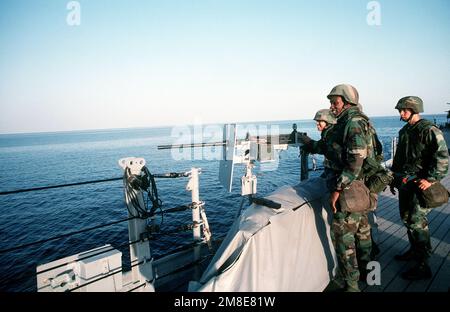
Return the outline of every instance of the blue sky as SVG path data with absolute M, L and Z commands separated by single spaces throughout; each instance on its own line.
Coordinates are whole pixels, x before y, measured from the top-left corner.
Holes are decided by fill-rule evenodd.
M 314 1 L 215 0 L 144 1 L 80 0 L 80 26 L 69 26 L 65 20 L 72 11 L 65 7 L 71 1 L 55 0 L 1 0 L 0 5 L 0 133 L 55 131 L 113 128 L 144 127 L 181 124 L 270 120 L 299 120 L 312 118 L 317 110 L 329 106 L 326 96 L 333 86 L 340 83 L 351 83 L 358 89 L 365 112 L 370 116 L 396 115 L 395 105 L 398 99 L 406 95 L 417 95 L 424 99 L 426 113 L 443 113 L 450 99 L 450 0 L 417 1 L 413 0 L 379 0 L 381 25 L 370 26 L 366 20 L 371 11 L 366 8 L 370 1 L 356 0 Z

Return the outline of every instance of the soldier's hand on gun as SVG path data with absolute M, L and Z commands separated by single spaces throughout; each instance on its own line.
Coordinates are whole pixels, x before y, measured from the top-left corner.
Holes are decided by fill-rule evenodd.
M 305 134 L 298 134 L 298 141 L 303 144 L 309 144 L 311 142 L 311 138 Z
M 336 214 L 337 210 L 336 205 L 340 195 L 341 194 L 337 191 L 335 191 L 330 194 L 330 205 L 334 214 L 335 212 Z

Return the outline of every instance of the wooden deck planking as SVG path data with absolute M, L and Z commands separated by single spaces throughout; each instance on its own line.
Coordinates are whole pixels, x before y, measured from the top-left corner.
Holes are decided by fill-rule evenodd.
M 403 280 L 399 275 L 414 264 L 411 262 L 400 262 L 393 259 L 395 255 L 405 252 L 409 247 L 409 242 L 407 236 L 405 227 L 400 219 L 398 208 L 398 195 L 393 196 L 388 190 L 380 194 L 377 212 L 378 224 L 378 237 L 377 242 L 381 250 L 377 260 L 381 265 L 381 286 L 367 286 L 366 283 L 360 283 L 361 289 L 367 292 L 403 292 L 448 291 L 450 287 L 450 203 L 438 208 L 432 210 L 428 216 L 433 253 L 429 261 L 433 274 L 432 279 L 417 281 L 411 281 Z M 450 177 L 449 175 L 441 181 L 445 186 L 450 189 Z
M 433 280 L 427 291 L 433 292 L 440 291 L 446 291 L 450 292 L 450 281 L 449 283 L 450 275 L 450 252 L 449 252 L 439 271 L 438 271 Z
M 367 291 L 400 291 L 398 290 L 393 290 L 388 287 L 392 287 L 391 284 L 399 275 L 403 271 L 409 268 L 414 263 L 408 262 L 400 262 L 395 260 L 394 257 L 396 254 L 400 254 L 406 251 L 409 247 L 409 243 L 406 232 L 406 228 L 399 220 L 395 227 L 391 226 L 390 229 L 396 228 L 395 232 L 390 233 L 389 237 L 386 239 L 380 247 L 381 251 L 381 255 L 378 260 L 381 264 L 382 272 L 382 286 L 374 286 L 368 287 Z M 430 213 L 429 218 L 430 224 L 434 224 L 435 221 L 440 223 L 446 216 L 437 211 Z M 432 237 L 437 229 L 431 225 L 430 229 Z M 444 207 L 440 207 L 439 210 L 445 209 Z M 402 279 L 399 283 L 403 283 Z
M 385 291 L 406 291 L 409 286 L 412 286 L 412 290 L 417 287 L 416 291 L 425 291 L 427 287 L 424 283 L 428 284 L 432 280 L 420 281 L 415 281 L 413 282 L 405 280 L 401 278 L 400 273 L 411 266 L 415 262 L 409 262 L 405 268 L 398 271 L 394 278 L 390 282 L 384 290 Z M 435 214 L 433 219 L 429 218 L 430 224 L 430 228 L 431 240 L 433 251 L 433 256 L 435 256 L 436 249 L 446 232 L 442 233 L 444 231 L 438 229 L 444 229 L 446 225 L 445 220 L 448 215 L 447 214 L 439 213 L 440 214 Z M 433 273 L 437 273 L 436 272 L 440 265 L 434 261 L 430 258 L 429 264 L 431 268 Z M 405 250 L 406 251 L 409 247 L 409 242 Z M 405 234 L 405 240 L 407 240 L 407 236 Z M 423 284 L 423 287 L 418 286 Z M 437 234 L 439 236 L 436 238 Z M 392 261 L 399 262 L 394 260 Z M 422 290 L 419 288 L 423 288 Z
M 445 232 L 441 241 L 437 238 L 441 233 L 437 233 L 439 235 L 433 236 L 431 241 L 433 247 L 436 243 L 436 248 L 434 248 L 433 253 L 429 260 L 429 264 L 433 271 L 434 274 L 435 272 L 438 276 L 442 266 L 445 262 L 448 254 L 450 250 L 450 230 L 444 226 L 440 226 L 441 232 Z M 431 280 L 424 280 L 410 283 L 406 289 L 406 291 L 411 292 L 422 292 L 427 291 L 433 281 L 436 277 L 435 274 Z M 450 279 L 450 276 L 447 277 Z

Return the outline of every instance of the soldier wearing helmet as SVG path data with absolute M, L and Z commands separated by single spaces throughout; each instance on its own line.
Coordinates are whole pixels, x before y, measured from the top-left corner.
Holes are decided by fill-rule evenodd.
M 317 125 L 319 131 L 322 131 L 329 126 L 337 123 L 336 118 L 329 109 L 320 109 L 315 115 L 314 120 L 320 125 Z
M 326 121 L 328 126 L 322 133 L 321 141 L 315 141 L 311 140 L 311 143 L 305 144 L 306 150 L 311 153 L 324 154 L 324 172 L 321 177 L 326 178 L 330 185 L 330 191 L 334 190 L 334 184 L 338 173 L 342 171 L 344 164 L 342 160 L 342 148 L 336 149 L 336 144 L 333 144 L 332 138 L 332 134 L 334 130 L 333 126 L 337 124 L 337 120 L 330 109 L 322 109 L 317 112 L 314 118 L 317 122 L 318 131 L 322 130 L 321 122 Z M 365 281 L 367 274 L 366 266 L 369 261 L 373 260 L 380 251 L 373 238 L 371 227 L 377 227 L 375 212 L 369 212 L 362 216 L 362 225 L 355 234 L 356 238 L 355 244 L 358 267 L 360 274 L 359 279 Z M 352 106 L 358 110 L 361 116 L 368 120 L 368 118 L 362 112 L 362 107 L 358 100 L 358 93 L 354 87 L 344 87 L 342 91 L 335 87 L 331 93 L 338 93 L 346 96 L 348 102 L 358 103 L 357 105 Z M 374 205 L 373 209 L 375 209 L 377 198 L 377 194 L 371 194 Z M 369 123 L 370 129 L 376 137 L 375 128 Z M 373 142 L 369 139 L 368 148 L 372 149 L 371 145 Z M 342 284 L 342 281 L 337 281 L 338 284 Z M 366 234 L 369 228 L 369 236 Z M 368 223 L 366 225 L 366 216 Z M 347 248 L 345 245 L 343 248 Z
M 395 177 L 394 181 L 391 186 L 391 190 L 394 195 L 396 187 L 399 191 L 399 209 L 401 218 L 406 227 L 410 246 L 409 250 L 402 254 L 394 256 L 397 261 L 408 261 L 412 260 L 416 262 L 414 267 L 402 273 L 402 278 L 409 280 L 427 279 L 432 277 L 432 273 L 427 261 L 432 252 L 427 216 L 431 208 L 422 207 L 416 195 L 418 190 L 427 190 L 434 182 L 443 178 L 448 173 L 448 149 L 442 133 L 432 122 L 421 118 L 420 113 L 424 111 L 422 99 L 416 96 L 407 96 L 400 99 L 395 107 L 399 111 L 400 117 L 406 124 L 399 132 L 399 139 L 392 167 Z
M 360 111 L 359 94 L 354 86 L 347 84 L 341 84 L 332 88 L 327 97 L 330 101 L 330 109 L 337 118 L 337 122 L 328 140 L 327 148 L 334 156 L 330 159 L 334 174 L 327 184 L 330 191 L 330 205 L 333 209 L 332 236 L 338 259 L 338 273 L 335 281 L 338 285 L 344 282 L 346 291 L 359 291 L 358 281 L 360 277 L 360 269 L 358 265 L 358 257 L 360 261 L 361 271 L 364 272 L 365 264 L 371 261 L 370 254 L 372 245 L 371 234 L 371 229 L 367 213 L 376 206 L 376 197 L 369 196 L 369 190 L 364 186 L 365 172 L 362 167 L 370 158 L 376 162 L 371 126 L 368 117 Z M 340 195 L 346 190 L 362 189 L 361 197 L 356 197 L 349 199 Z M 369 197 L 371 202 L 370 208 L 366 204 Z M 362 201 L 365 194 L 367 201 Z M 359 242 L 357 259 L 357 242 Z
M 336 118 L 332 112 L 328 109 L 322 109 L 317 111 L 314 117 L 318 131 L 321 132 L 321 139 L 317 141 L 310 138 L 305 134 L 299 136 L 299 140 L 304 144 L 303 148 L 307 153 L 316 154 L 324 154 L 325 158 L 323 164 L 325 169 L 324 174 L 325 176 L 330 168 L 330 163 L 327 157 L 333 156 L 326 152 L 325 148 L 327 139 L 331 132 L 333 127 L 337 122 Z
M 423 103 L 422 99 L 416 96 L 408 96 L 400 99 L 395 107 L 398 111 L 403 110 L 409 110 L 411 113 L 407 120 L 404 120 L 402 116 L 400 116 L 400 120 L 403 120 L 407 122 L 416 114 L 419 114 L 423 112 Z

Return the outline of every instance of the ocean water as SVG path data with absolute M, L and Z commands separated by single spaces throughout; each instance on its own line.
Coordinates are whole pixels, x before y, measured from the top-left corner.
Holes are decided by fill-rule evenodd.
M 214 237 L 224 237 L 232 223 L 241 201 L 240 192 L 240 178 L 244 173 L 244 166 L 236 165 L 232 192 L 228 193 L 218 182 L 220 150 L 195 148 L 181 154 L 175 150 L 157 150 L 158 144 L 191 143 L 188 133 L 192 133 L 192 141 L 221 141 L 221 125 L 197 126 L 170 128 L 123 129 L 67 132 L 0 135 L 0 192 L 43 186 L 121 177 L 122 171 L 118 164 L 118 160 L 125 157 L 142 157 L 146 159 L 148 169 L 153 173 L 184 172 L 193 167 L 203 168 L 200 177 L 200 198 L 204 201 L 209 224 Z M 122 181 L 110 182 L 69 187 L 0 196 L 0 250 L 7 249 L 90 227 L 127 218 Z M 126 221 L 118 224 L 5 253 L 0 253 L 0 291 L 20 292 L 25 291 L 36 291 L 36 266 L 110 243 L 115 248 L 128 243 L 128 230 Z M 254 171 L 258 177 L 258 195 L 263 196 L 286 184 L 296 185 L 299 181 L 300 168 L 297 148 L 291 148 L 280 153 L 277 161 L 257 166 Z M 185 190 L 187 178 L 177 179 L 157 179 L 158 192 L 164 209 L 190 203 L 190 193 Z M 280 133 L 290 133 L 293 122 L 297 123 L 298 131 L 305 132 L 316 139 L 320 137 L 312 120 L 244 124 L 240 125 L 239 137 L 243 138 L 247 130 L 254 131 L 264 134 L 264 129 L 278 129 Z M 192 241 L 192 232 L 183 232 L 159 237 L 151 242 L 152 254 L 156 258 Z M 384 145 L 386 159 L 390 157 L 390 142 L 404 124 L 396 117 L 377 117 L 371 118 Z M 165 214 L 164 220 L 156 219 L 164 231 L 169 232 L 192 221 L 190 210 L 174 214 Z M 129 267 L 129 247 L 121 247 L 124 268 Z M 445 115 L 424 116 L 439 123 L 445 122 Z M 312 177 L 321 172 L 311 172 Z

